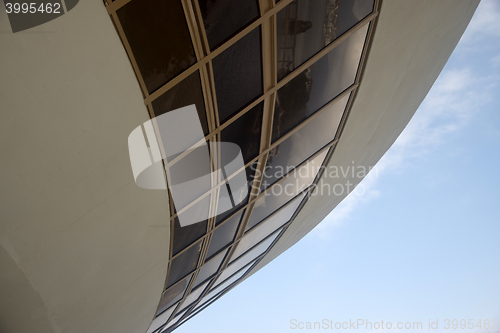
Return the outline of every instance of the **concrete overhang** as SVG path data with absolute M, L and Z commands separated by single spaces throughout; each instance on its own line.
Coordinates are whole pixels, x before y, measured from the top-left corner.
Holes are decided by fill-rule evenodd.
M 12 33 L 2 2 L 0 12 L 0 152 L 1 188 L 0 213 L 0 331 L 12 333 L 41 332 L 90 332 L 94 333 L 125 332 L 137 333 L 146 331 L 154 316 L 164 285 L 169 253 L 169 214 L 167 191 L 142 190 L 134 182 L 128 153 L 127 138 L 132 130 L 149 119 L 137 81 L 125 51 L 101 0 L 84 0 L 66 14 L 45 24 L 22 32 Z

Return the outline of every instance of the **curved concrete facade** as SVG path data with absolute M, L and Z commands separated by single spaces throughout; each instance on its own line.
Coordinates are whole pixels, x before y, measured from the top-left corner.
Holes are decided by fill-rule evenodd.
M 2 3 L 0 13 L 0 104 L 2 119 L 0 123 L 1 187 L 0 214 L 0 331 L 12 333 L 59 332 L 93 333 L 126 332 L 134 333 L 145 332 L 153 318 L 164 285 L 169 253 L 169 215 L 167 191 L 142 190 L 134 182 L 128 154 L 127 139 L 131 131 L 149 118 L 138 84 L 124 49 L 101 0 L 84 0 L 65 15 L 43 25 L 13 35 Z
M 374 36 L 358 92 L 341 137 L 328 166 L 357 168 L 359 166 L 369 167 L 375 165 L 391 146 L 406 126 L 434 83 L 460 39 L 479 4 L 479 0 L 383 0 Z M 325 218 L 348 194 L 338 196 L 327 196 L 313 195 L 279 241 L 253 271 L 260 269 L 301 239 Z M 349 176 L 345 178 L 332 178 L 322 177 L 317 185 L 329 184 L 332 189 L 337 183 L 344 184 L 348 181 L 356 186 L 362 180 Z
M 0 215 L 0 332 L 93 332 L 145 332 L 153 318 L 164 285 L 169 253 L 168 200 L 166 191 L 143 190 L 134 183 L 128 154 L 127 139 L 130 132 L 149 118 L 140 90 L 126 54 L 101 0 L 85 0 L 60 18 L 24 32 L 12 34 L 4 11 L 0 10 L 0 103 L 2 118 L 0 125 L 1 186 Z M 391 146 L 407 124 L 441 71 L 469 22 L 479 0 L 383 0 L 376 30 L 360 87 L 347 122 L 330 164 L 337 166 L 373 166 Z M 257 268 L 262 267 L 298 241 L 317 225 L 345 196 L 313 196 L 284 235 Z M 350 181 L 356 185 L 361 179 L 323 179 L 318 184 Z

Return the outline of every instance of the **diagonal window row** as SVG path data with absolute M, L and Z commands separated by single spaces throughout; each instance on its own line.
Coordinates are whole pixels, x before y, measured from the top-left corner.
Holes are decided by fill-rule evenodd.
M 188 149 L 182 154 L 168 157 L 164 164 L 167 172 L 201 175 L 215 172 L 216 176 L 188 195 L 170 201 L 171 221 L 171 250 L 166 282 L 156 316 L 148 332 L 170 332 L 240 282 L 280 237 L 307 200 L 309 193 L 337 140 L 359 80 L 360 67 L 374 16 L 375 0 L 283 0 L 279 1 L 267 0 L 174 0 L 166 2 L 161 0 L 130 0 L 110 14 L 131 61 L 151 117 L 156 117 L 186 106 L 195 104 L 204 137 L 198 138 L 207 143 L 206 148 L 194 149 L 200 142 L 183 142 Z M 222 142 L 232 142 L 240 148 L 245 168 L 221 170 L 220 166 L 227 165 L 235 157 L 223 147 Z M 227 184 L 229 180 L 241 176 L 246 179 L 248 191 L 242 191 L 236 203 L 234 189 Z M 206 213 L 206 220 L 182 227 L 179 220 Z M 211 161 L 210 167 L 195 165 L 197 153 Z M 264 2 L 270 9 L 263 14 L 261 6 Z M 274 44 L 270 53 L 266 40 L 271 40 Z M 274 80 L 266 73 L 265 69 L 274 73 Z

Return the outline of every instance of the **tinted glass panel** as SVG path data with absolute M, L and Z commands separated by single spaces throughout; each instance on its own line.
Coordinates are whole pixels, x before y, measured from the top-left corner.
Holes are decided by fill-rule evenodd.
M 243 200 L 233 208 L 229 210 L 222 212 L 218 212 L 218 214 L 216 220 L 216 224 L 218 225 L 228 217 L 232 215 L 235 212 L 242 207 L 247 204 L 249 196 L 248 194 L 244 201 Z M 257 163 L 253 163 L 252 165 L 248 166 L 245 170 L 246 175 L 248 183 L 248 193 L 250 193 L 253 182 L 256 169 Z M 222 190 L 220 195 L 223 195 Z M 219 200 L 221 199 L 220 197 Z
M 261 41 L 260 27 L 251 32 L 219 55 L 212 61 L 213 65 L 215 85 L 219 117 L 221 123 L 255 99 L 261 94 L 263 89 L 262 82 Z
M 190 294 L 185 300 L 182 306 L 179 311 L 181 311 L 186 308 L 193 303 L 198 300 L 199 297 L 202 293 L 210 281 L 208 281 L 202 285 L 197 289 L 191 292 Z
M 262 102 L 239 118 L 221 131 L 221 141 L 235 143 L 240 147 L 245 164 L 249 162 L 259 155 L 263 112 L 263 102 Z M 231 156 L 227 156 L 222 150 L 222 165 L 227 165 L 231 160 Z
M 172 330 L 168 330 L 172 327 L 181 319 L 185 312 L 185 311 L 180 313 L 175 315 L 175 316 L 165 327 L 161 332 L 168 332 Z
M 372 12 L 374 0 L 302 0 L 293 2 L 277 14 L 278 77 L 279 81 L 290 72 L 296 68 L 348 30 L 361 20 Z
M 160 301 L 160 302 L 157 314 L 161 313 L 174 304 L 174 303 L 179 301 L 184 295 L 184 293 L 190 281 L 191 275 L 182 281 L 176 284 L 164 292 Z
M 222 281 L 233 274 L 240 269 L 245 266 L 267 250 L 276 237 L 278 236 L 279 232 L 276 233 L 258 245 L 253 249 L 235 261 L 233 260 L 236 258 L 234 255 L 231 257 L 232 263 L 224 271 L 220 276 L 218 281 Z
M 173 255 L 175 255 L 201 237 L 206 233 L 207 229 L 207 220 L 201 222 L 181 227 L 177 216 L 174 221 L 174 226 L 173 249 Z
M 244 212 L 243 210 L 237 214 L 218 228 L 214 230 L 209 248 L 206 257 L 209 258 L 227 245 L 234 240 L 239 223 Z
M 175 304 L 156 318 L 154 320 L 146 333 L 151 333 L 158 329 L 161 326 L 165 324 L 175 309 L 177 305 L 178 304 Z
M 244 269 L 243 269 L 233 276 L 224 282 L 223 281 L 224 280 L 219 277 L 216 284 L 218 283 L 220 284 L 208 294 L 207 293 L 207 298 L 210 298 L 214 296 L 241 278 L 251 266 L 250 264 L 249 266 Z M 222 284 L 219 283 L 223 282 Z
M 311 66 L 278 90 L 275 108 L 272 139 L 273 142 L 284 135 L 354 83 L 368 27 L 367 24 Z
M 152 104 L 155 116 L 157 116 L 176 109 L 190 105 L 195 104 L 200 120 L 204 134 L 208 135 L 209 131 L 203 95 L 199 72 L 197 71 L 188 77 L 175 86 L 153 101 Z
M 220 265 L 225 257 L 227 250 L 222 252 L 218 255 L 204 264 L 199 273 L 194 285 L 195 287 L 216 273 L 220 266 Z
M 161 0 L 133 0 L 118 10 L 117 13 L 124 31 L 149 93 L 153 92 L 196 62 L 196 58 L 182 6 L 180 0 L 165 1 Z
M 250 236 L 249 240 L 258 238 L 259 240 L 263 238 L 277 229 L 289 221 L 302 201 L 306 194 L 301 194 L 291 202 L 287 206 L 282 208 L 276 212 L 270 217 L 262 223 L 257 227 L 255 229 L 255 235 L 253 231 L 246 234 Z M 248 223 L 245 231 L 249 230 L 252 226 L 251 227 Z M 240 242 L 240 244 L 246 237 L 246 235 Z M 254 244 L 258 243 L 257 240 Z M 250 248 L 251 246 L 247 247 Z
M 167 288 L 191 272 L 196 268 L 199 255 L 201 248 L 202 242 L 201 240 L 189 248 L 177 257 L 173 259 L 170 267 L 167 285 Z
M 248 229 L 252 227 L 281 207 L 300 192 L 304 190 L 310 185 L 311 185 L 320 169 L 326 155 L 328 151 L 324 151 L 313 160 L 291 173 L 281 182 L 272 187 L 268 193 L 261 197 L 256 201 L 250 218 L 247 224 Z
M 345 109 L 349 96 L 347 95 L 336 103 L 332 105 L 284 141 L 270 151 L 261 187 L 263 190 L 282 177 L 284 173 L 301 163 L 316 152 L 334 139 L 339 124 Z
M 236 33 L 259 16 L 258 0 L 240 0 L 236 1 L 232 0 L 198 0 L 210 48 L 213 49 L 221 43 Z

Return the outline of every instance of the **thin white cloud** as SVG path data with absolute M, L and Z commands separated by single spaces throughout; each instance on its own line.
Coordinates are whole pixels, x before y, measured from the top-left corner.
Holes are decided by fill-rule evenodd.
M 404 164 L 415 158 L 420 158 L 445 142 L 454 133 L 464 129 L 473 117 L 478 115 L 481 111 L 481 107 L 490 101 L 500 81 L 499 75 L 494 74 L 484 77 L 466 61 L 466 67 L 458 68 L 446 68 L 440 75 L 435 84 L 409 124 L 391 148 L 377 164 L 377 176 L 369 175 L 358 185 L 363 189 L 352 193 L 331 212 L 315 229 L 315 234 L 321 238 L 331 238 L 333 231 L 347 221 L 355 209 L 383 194 L 377 189 L 378 180 L 385 174 L 400 170 Z M 490 35 L 489 41 L 495 40 L 499 43 L 500 31 L 500 1 L 485 0 L 481 3 L 464 36 L 457 48 L 456 52 L 481 52 L 480 48 L 471 49 L 469 43 L 475 42 L 484 35 Z M 500 55 L 491 58 L 491 63 L 500 63 Z

